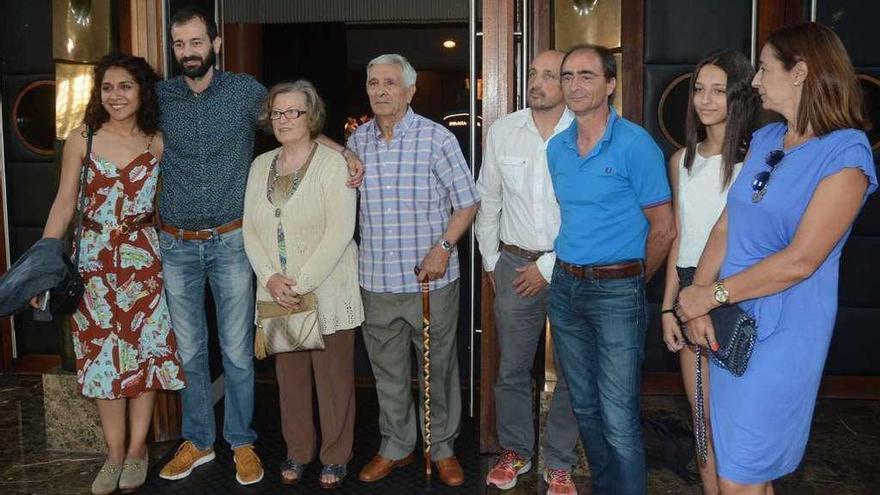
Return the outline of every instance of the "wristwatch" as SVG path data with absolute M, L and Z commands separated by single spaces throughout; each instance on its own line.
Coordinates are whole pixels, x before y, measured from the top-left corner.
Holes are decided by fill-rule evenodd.
M 729 293 L 724 283 L 724 279 L 719 279 L 721 280 L 716 281 L 714 287 L 714 299 L 721 305 L 725 305 L 729 303 Z
M 455 245 L 447 240 L 442 238 L 439 244 L 443 250 L 450 254 L 451 254 L 455 247 Z

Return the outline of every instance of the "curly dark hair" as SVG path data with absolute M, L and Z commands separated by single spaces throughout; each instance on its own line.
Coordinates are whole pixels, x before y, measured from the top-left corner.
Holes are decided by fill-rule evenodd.
M 148 135 L 152 135 L 159 131 L 159 124 L 160 112 L 156 90 L 156 85 L 160 78 L 144 58 L 122 53 L 112 53 L 101 58 L 95 69 L 95 76 L 93 88 L 87 105 L 83 122 L 91 129 L 96 130 L 109 120 L 109 115 L 102 105 L 101 96 L 101 85 L 106 71 L 112 67 L 117 67 L 125 70 L 135 79 L 139 87 L 140 107 L 137 114 L 137 124 L 141 131 Z

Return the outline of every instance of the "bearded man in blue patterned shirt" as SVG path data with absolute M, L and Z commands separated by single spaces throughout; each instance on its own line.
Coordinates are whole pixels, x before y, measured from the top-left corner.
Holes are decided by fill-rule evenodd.
M 172 17 L 170 33 L 175 57 L 184 74 L 160 83 L 158 90 L 165 147 L 161 168 L 162 189 L 159 195 L 160 241 L 166 295 L 187 384 L 182 394 L 182 434 L 185 441 L 160 473 L 160 477 L 171 480 L 186 478 L 196 467 L 214 459 L 215 434 L 213 388 L 209 369 L 207 318 L 205 312 L 206 281 L 214 298 L 224 377 L 224 439 L 233 447 L 237 481 L 245 486 L 261 481 L 264 471 L 253 446 L 257 434 L 252 427 L 254 400 L 253 338 L 254 302 L 253 273 L 244 249 L 241 227 L 246 185 L 253 155 L 254 137 L 266 91 L 252 76 L 216 70 L 214 66 L 221 42 L 214 19 L 198 9 L 183 8 Z M 357 187 L 362 170 L 355 156 L 346 157 L 356 173 L 348 185 Z M 319 140 L 339 151 L 343 148 L 323 136 Z

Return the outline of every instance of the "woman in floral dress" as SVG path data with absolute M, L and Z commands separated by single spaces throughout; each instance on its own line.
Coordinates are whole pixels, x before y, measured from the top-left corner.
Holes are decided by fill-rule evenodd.
M 96 399 L 109 455 L 91 488 L 94 495 L 138 488 L 144 481 L 147 470 L 146 435 L 150 424 L 156 390 L 178 390 L 185 386 L 165 299 L 154 216 L 154 203 L 163 143 L 158 127 L 159 115 L 155 87 L 158 77 L 143 58 L 120 54 L 105 55 L 95 69 L 95 82 L 82 127 L 70 134 L 64 148 L 59 189 L 47 221 L 43 237 L 63 238 L 76 212 L 82 167 L 86 167 L 82 238 L 80 245 L 79 269 L 85 284 L 84 296 L 74 317 L 73 342 L 77 365 L 77 380 L 83 396 Z M 91 154 L 86 158 L 89 131 L 93 133 Z M 126 449 L 126 419 L 130 441 Z

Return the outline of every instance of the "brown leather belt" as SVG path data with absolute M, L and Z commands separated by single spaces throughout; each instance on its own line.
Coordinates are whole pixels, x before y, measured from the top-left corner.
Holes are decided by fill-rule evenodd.
M 160 224 L 160 229 L 178 238 L 185 240 L 209 240 L 216 236 L 238 229 L 242 227 L 242 219 L 240 218 L 211 229 L 205 229 L 192 231 L 174 227 L 163 223 Z
M 643 274 L 643 266 L 641 261 L 633 261 L 616 264 L 595 266 L 587 265 L 576 265 L 565 262 L 557 258 L 556 263 L 562 269 L 578 278 L 611 279 L 625 278 L 637 276 Z
M 115 234 L 120 235 L 128 234 L 137 230 L 155 225 L 155 218 L 153 214 L 147 215 L 140 215 L 126 218 L 115 226 L 99 223 L 90 218 L 82 218 L 83 227 L 92 231 L 101 232 L 106 229 Z
M 501 242 L 500 245 L 502 250 L 510 253 L 521 258 L 523 258 L 531 262 L 534 262 L 546 252 L 538 251 L 533 251 L 524 249 L 517 246 L 508 244 Z

